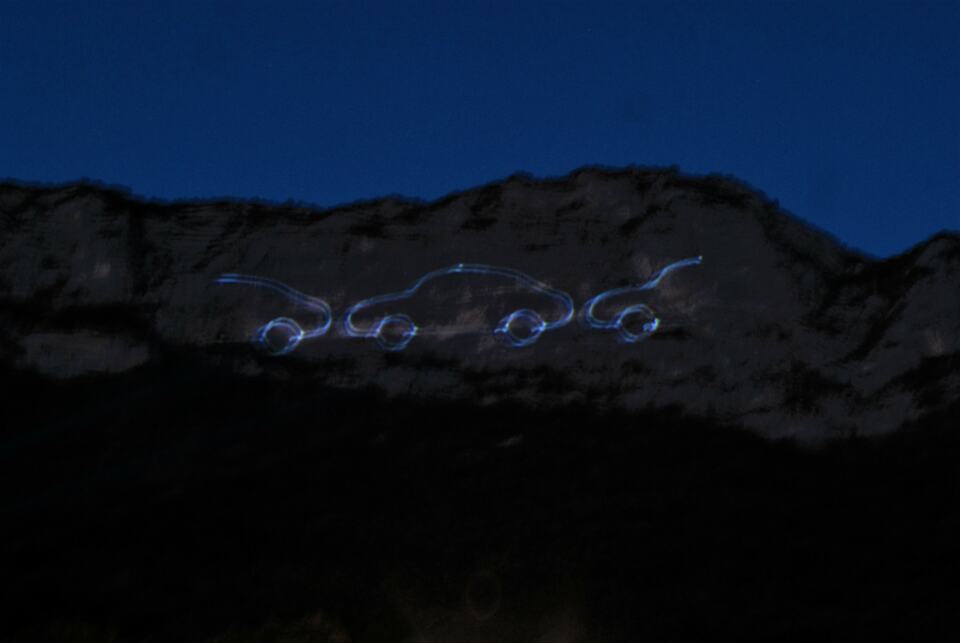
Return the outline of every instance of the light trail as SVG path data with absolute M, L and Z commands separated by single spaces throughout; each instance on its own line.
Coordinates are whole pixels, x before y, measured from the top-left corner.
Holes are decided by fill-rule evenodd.
M 408 314 L 390 312 L 362 327 L 354 323 L 354 316 L 375 305 L 402 301 L 411 298 L 429 281 L 448 275 L 489 275 L 511 279 L 518 285 L 544 295 L 561 306 L 563 313 L 559 318 L 548 322 L 539 312 L 529 308 L 514 310 L 499 321 L 492 331 L 494 336 L 512 348 L 526 347 L 536 342 L 545 331 L 561 328 L 569 323 L 575 314 L 575 304 L 568 293 L 554 288 L 518 270 L 483 264 L 460 264 L 426 273 L 404 290 L 378 295 L 357 302 L 346 311 L 338 325 L 341 333 L 346 337 L 374 339 L 383 350 L 402 351 L 422 331 Z M 257 329 L 253 340 L 272 354 L 281 355 L 291 353 L 305 340 L 323 336 L 331 329 L 333 318 L 330 306 L 322 299 L 307 295 L 273 279 L 236 273 L 226 273 L 216 279 L 214 283 L 245 285 L 270 290 L 307 309 L 320 314 L 322 322 L 308 331 L 290 317 L 276 317 Z M 621 341 L 634 343 L 652 335 L 660 327 L 660 320 L 648 305 L 636 304 L 624 307 L 610 319 L 599 319 L 595 313 L 596 307 L 610 298 L 655 289 L 667 275 L 680 268 L 702 264 L 702 255 L 669 264 L 643 284 L 607 290 L 589 299 L 583 306 L 582 320 L 589 328 L 618 331 Z M 629 329 L 625 321 L 638 314 L 646 318 L 638 332 Z M 439 331 L 428 331 L 422 334 L 444 334 Z M 283 338 L 279 344 L 276 340 L 277 334 Z
M 582 318 L 585 324 L 592 328 L 618 331 L 620 339 L 627 343 L 634 343 L 651 335 L 659 328 L 660 320 L 650 308 L 643 304 L 635 304 L 621 309 L 612 319 L 606 320 L 598 319 L 594 313 L 595 307 L 605 300 L 616 296 L 655 289 L 665 277 L 672 272 L 684 267 L 702 264 L 702 256 L 697 256 L 672 263 L 660 270 L 652 279 L 641 285 L 629 286 L 608 290 L 595 296 L 584 303 Z M 632 315 L 645 315 L 649 320 L 643 323 L 639 332 L 632 331 L 626 327 L 625 320 Z
M 235 284 L 251 286 L 271 290 L 308 309 L 321 314 L 323 322 L 312 330 L 306 330 L 290 317 L 276 317 L 257 329 L 253 340 L 271 353 L 277 355 L 287 354 L 296 349 L 303 340 L 323 336 L 328 332 L 332 324 L 332 311 L 326 301 L 302 293 L 278 281 L 269 278 L 233 273 L 225 273 L 213 281 L 218 284 Z M 278 331 L 285 339 L 279 347 L 269 340 L 271 334 L 275 335 Z
M 559 302 L 565 311 L 559 319 L 547 322 L 539 313 L 530 309 L 520 309 L 512 312 L 503 318 L 493 330 L 495 336 L 511 347 L 518 348 L 533 344 L 543 332 L 564 326 L 574 317 L 575 305 L 570 295 L 547 285 L 522 272 L 512 269 L 482 264 L 460 264 L 426 273 L 405 290 L 376 296 L 357 302 L 345 312 L 341 325 L 341 331 L 349 337 L 374 338 L 383 349 L 393 351 L 403 350 L 418 333 L 420 329 L 409 316 L 401 314 L 388 314 L 364 328 L 358 327 L 353 320 L 354 315 L 365 309 L 378 304 L 399 301 L 410 298 L 427 282 L 445 275 L 458 274 L 492 275 L 514 279 L 518 283 Z M 389 337 L 386 331 L 391 328 L 399 328 L 399 337 Z M 522 334 L 517 327 L 529 325 L 528 334 Z

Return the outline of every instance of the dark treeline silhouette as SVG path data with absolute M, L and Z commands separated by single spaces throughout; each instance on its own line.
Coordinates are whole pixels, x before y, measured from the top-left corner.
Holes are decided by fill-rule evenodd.
M 958 559 L 960 437 L 948 425 L 960 406 L 887 437 L 839 440 L 818 449 L 771 441 L 671 409 L 631 413 L 597 411 L 588 405 L 542 410 L 534 406 L 389 399 L 372 390 L 332 391 L 307 378 L 248 377 L 209 365 L 217 360 L 173 352 L 127 374 L 55 381 L 5 368 L 1 462 L 3 517 L 2 640 L 226 641 L 283 640 L 378 642 L 413 640 L 419 632 L 453 640 L 580 640 L 619 641 L 720 639 L 815 640 L 828 636 L 860 640 L 877 635 L 908 640 L 946 640 L 957 628 L 951 567 Z

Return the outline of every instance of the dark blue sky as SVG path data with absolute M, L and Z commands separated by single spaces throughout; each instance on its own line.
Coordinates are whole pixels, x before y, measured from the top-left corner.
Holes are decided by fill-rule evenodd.
M 683 172 L 734 174 L 850 245 L 883 256 L 900 251 L 941 229 L 960 230 L 960 2 L 449 2 L 172 2 L 57 2 L 4 0 L 0 16 L 0 176 L 33 182 L 59 182 L 85 177 L 130 187 L 138 195 L 165 198 L 228 196 L 304 201 L 329 205 L 394 193 L 430 199 L 523 171 L 540 176 L 559 176 L 583 165 L 678 165 Z

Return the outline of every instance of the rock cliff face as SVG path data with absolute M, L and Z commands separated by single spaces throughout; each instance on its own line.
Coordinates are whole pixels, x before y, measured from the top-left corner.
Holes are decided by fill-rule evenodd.
M 123 372 L 183 349 L 243 372 L 310 378 L 334 387 L 376 387 L 394 395 L 474 400 L 482 404 L 513 399 L 543 407 L 571 403 L 634 409 L 672 405 L 771 436 L 814 440 L 839 435 L 884 433 L 941 408 L 960 397 L 960 235 L 943 233 L 890 260 L 874 260 L 844 247 L 734 180 L 719 177 L 691 178 L 672 170 L 629 169 L 620 171 L 584 169 L 556 181 L 517 176 L 428 203 L 388 198 L 326 210 L 238 201 L 157 203 L 138 200 L 119 191 L 83 184 L 46 188 L 0 184 L 0 356 L 8 367 L 64 378 Z M 646 281 L 666 264 L 699 255 L 703 264 L 671 272 L 655 290 L 618 297 L 606 312 L 644 302 L 660 317 L 660 327 L 650 338 L 633 344 L 618 342 L 616 333 L 573 323 L 544 333 L 531 347 L 509 348 L 490 333 L 506 312 L 521 307 L 538 309 L 545 317 L 563 314 L 536 293 L 517 291 L 512 281 L 488 275 L 449 275 L 436 279 L 408 302 L 381 306 L 377 314 L 404 312 L 415 318 L 422 331 L 403 352 L 384 352 L 375 342 L 338 333 L 340 315 L 357 300 L 405 289 L 427 272 L 464 262 L 514 268 L 570 295 L 578 306 L 600 292 Z M 220 273 L 243 273 L 277 280 L 330 303 L 336 320 L 329 334 L 304 342 L 288 355 L 270 356 L 248 341 L 270 319 L 289 316 L 305 327 L 318 322 L 309 311 L 269 290 L 213 283 Z

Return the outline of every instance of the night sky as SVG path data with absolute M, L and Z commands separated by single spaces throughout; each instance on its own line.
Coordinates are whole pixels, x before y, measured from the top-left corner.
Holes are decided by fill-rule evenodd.
M 130 188 L 136 195 L 166 199 L 226 196 L 331 205 L 390 194 L 432 199 L 524 171 L 539 177 L 560 176 L 582 165 L 678 166 L 682 172 L 733 174 L 853 247 L 881 256 L 897 253 L 942 229 L 960 230 L 960 1 L 926 2 L 385 2 L 184 2 L 3 0 L 0 4 L 0 177 L 43 184 L 85 178 Z

